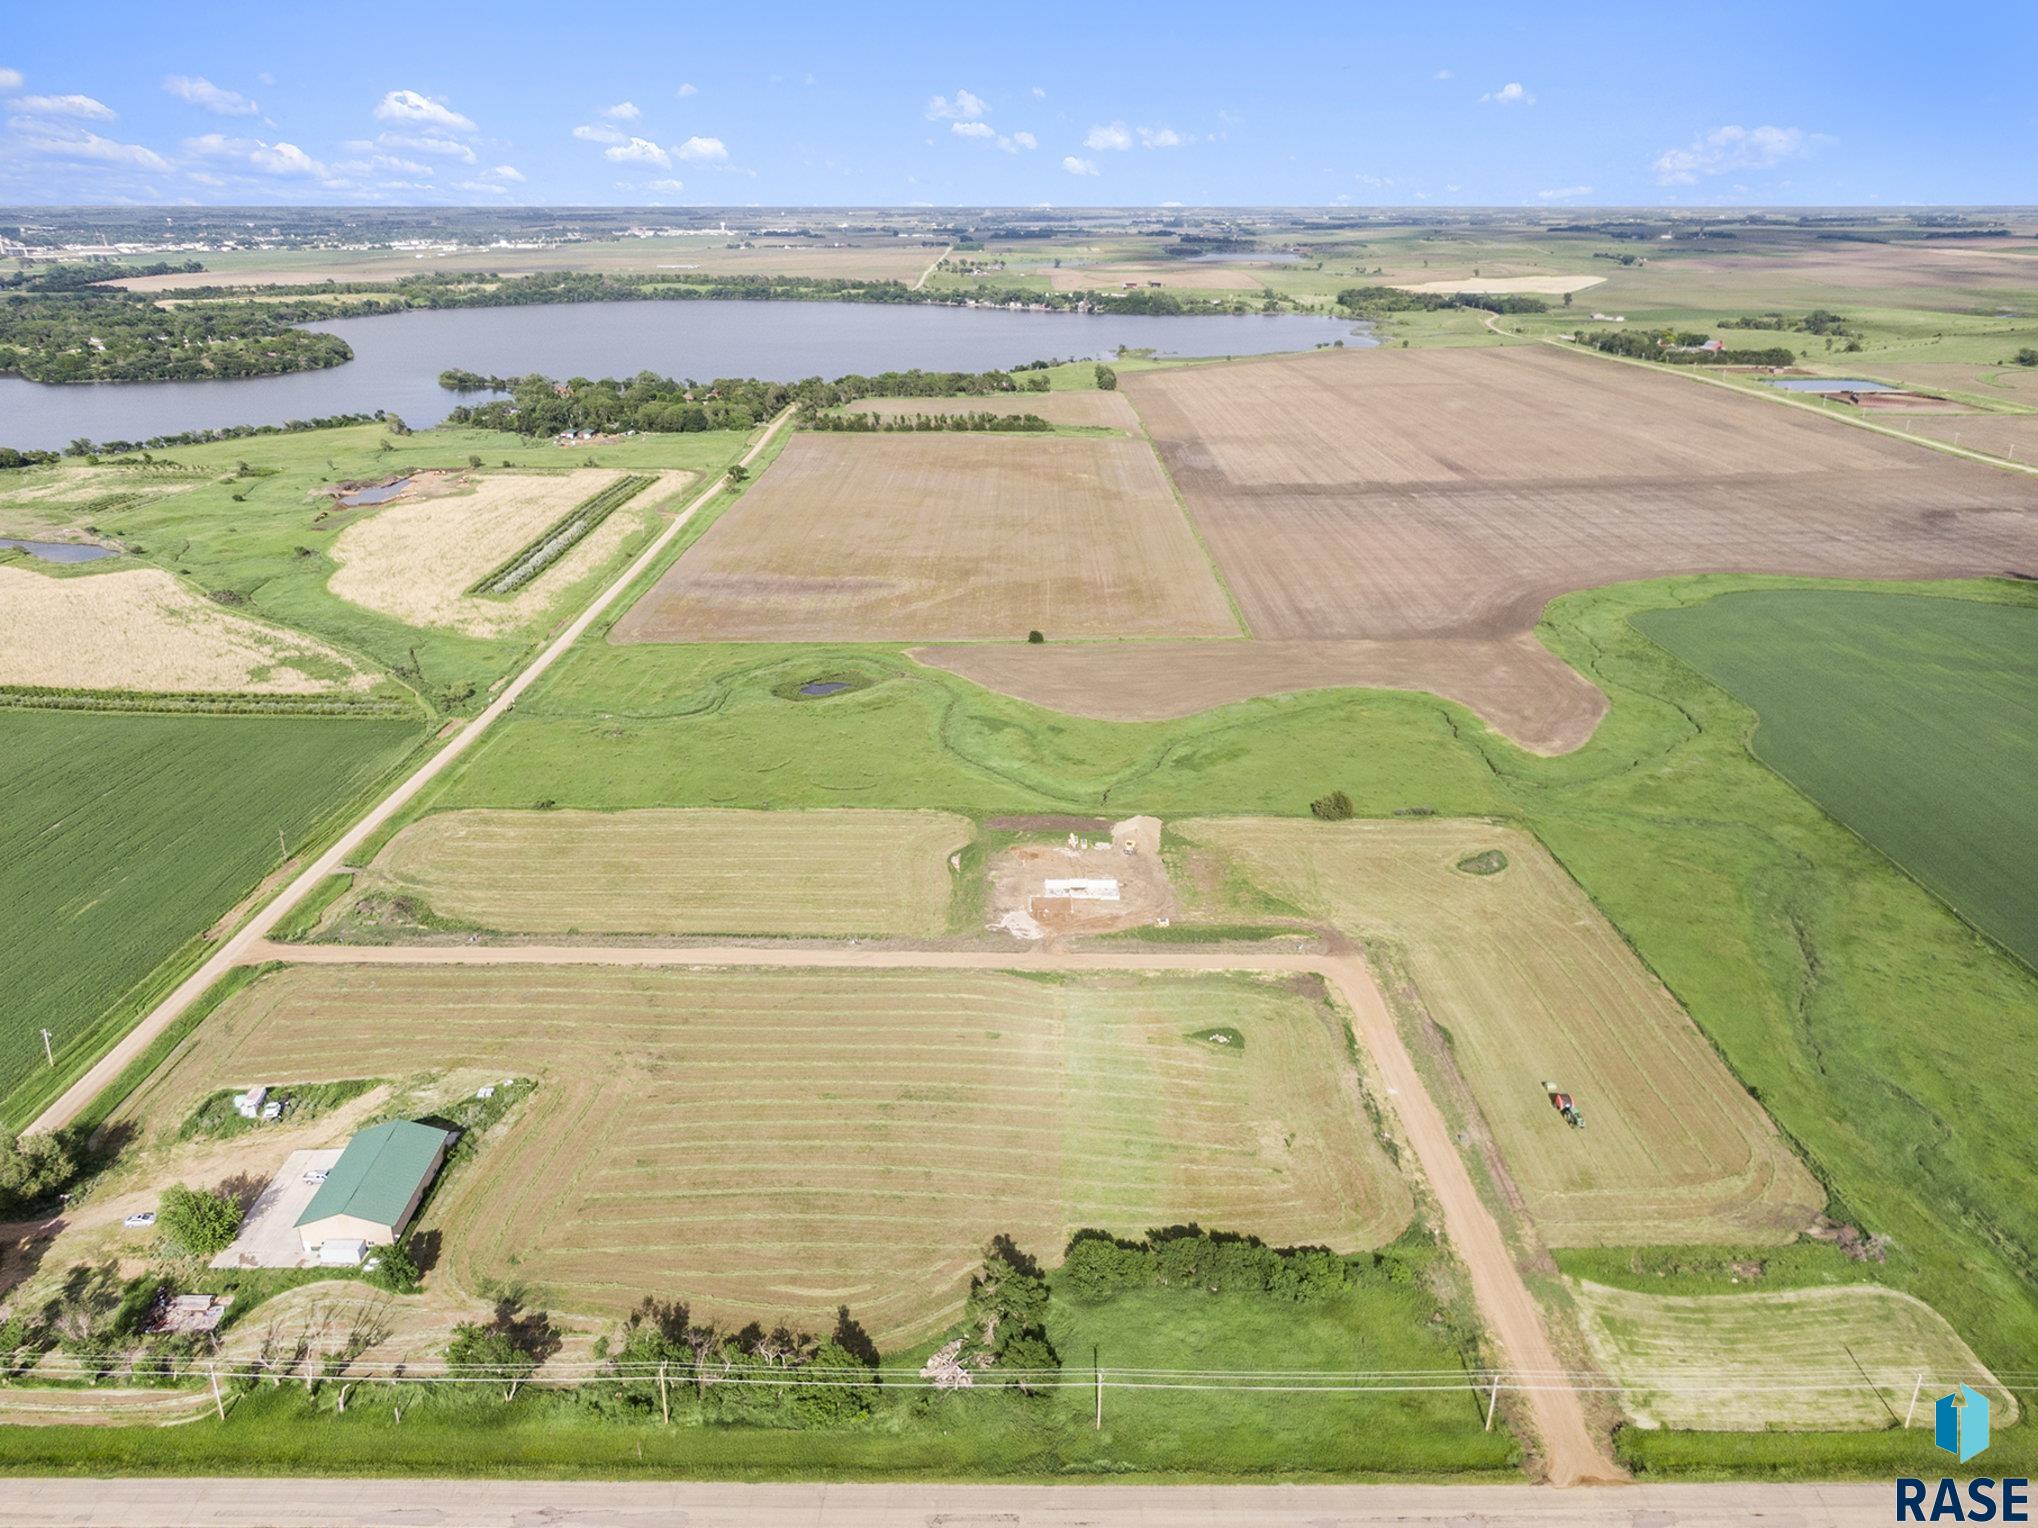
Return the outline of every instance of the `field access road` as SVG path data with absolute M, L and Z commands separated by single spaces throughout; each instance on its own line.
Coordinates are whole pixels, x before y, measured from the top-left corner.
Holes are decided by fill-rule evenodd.
M 892 947 L 822 946 L 621 947 L 554 945 L 351 946 L 282 944 L 251 941 L 247 959 L 305 964 L 392 964 L 821 967 L 875 969 L 907 968 L 1084 971 L 1264 971 L 1317 973 L 1338 988 L 1438 1202 L 1446 1232 L 1466 1265 L 1475 1298 L 1499 1352 L 1496 1367 L 1510 1374 L 1501 1390 L 1515 1390 L 1526 1405 L 1550 1483 L 1561 1486 L 1616 1481 L 1625 1476 L 1587 1424 L 1579 1395 L 1564 1375 L 1538 1306 L 1510 1254 L 1498 1224 L 1475 1189 L 1443 1118 L 1423 1084 L 1368 968 L 1359 956 L 1166 950 L 1113 952 L 917 950 Z
M 499 693 L 498 697 L 243 924 L 213 954 L 32 1123 L 30 1130 L 57 1130 L 69 1123 L 207 989 L 235 967 L 248 962 L 248 950 L 265 940 L 283 916 L 503 716 L 530 685 L 564 655 L 632 582 L 649 569 L 699 510 L 723 490 L 723 479 L 719 476 L 675 517 L 670 525 Z M 788 409 L 772 421 L 738 461 L 747 467 L 793 416 Z
M 670 1528 L 783 1528 L 1143 1528 L 1360 1528 L 1393 1523 L 1408 1528 L 1638 1528 L 1846 1528 L 1889 1521 L 1889 1484 L 1650 1484 L 1587 1497 L 1530 1486 L 1258 1486 L 754 1485 L 707 1483 L 266 1479 L 9 1479 L 0 1494 L 0 1528 L 197 1528 L 197 1524 L 276 1528 L 554 1528 Z

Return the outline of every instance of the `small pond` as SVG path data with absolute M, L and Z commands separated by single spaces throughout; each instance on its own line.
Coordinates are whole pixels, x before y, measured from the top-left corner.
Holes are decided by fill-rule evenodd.
M 117 548 L 88 543 L 54 542 L 8 538 L 0 538 L 0 547 L 20 549 L 41 560 L 56 563 L 83 563 L 117 555 Z
M 846 691 L 854 687 L 849 681 L 837 680 L 815 680 L 800 685 L 798 692 L 803 697 L 815 698 L 829 696 Z
M 339 496 L 338 503 L 347 507 L 371 506 L 388 502 L 402 493 L 409 485 L 411 478 L 405 477 L 391 483 L 362 488 Z
M 1768 385 L 1790 391 L 1821 394 L 1847 392 L 1868 393 L 1904 391 L 1902 387 L 1871 381 L 1854 379 L 1800 378 L 1768 379 Z

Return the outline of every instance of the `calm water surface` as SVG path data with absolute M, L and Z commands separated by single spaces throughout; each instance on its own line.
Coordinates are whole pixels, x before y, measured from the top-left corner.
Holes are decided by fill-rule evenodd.
M 904 305 L 795 302 L 669 301 L 429 311 L 335 321 L 314 327 L 345 337 L 357 359 L 337 368 L 270 378 L 198 382 L 51 385 L 0 377 L 0 444 L 29 449 L 57 449 L 73 439 L 140 440 L 178 432 L 387 409 L 418 428 L 439 422 L 462 398 L 437 386 L 438 373 L 455 366 L 486 375 L 627 376 L 643 370 L 692 379 L 744 376 L 783 381 L 900 369 L 979 370 L 1003 368 L 1039 359 L 1110 358 L 1122 345 L 1172 356 L 1241 355 L 1303 349 L 1342 339 L 1350 347 L 1377 343 L 1350 321 L 1303 315 L 1190 316 L 1086 315 Z
M 7 538 L 0 538 L 0 548 L 17 548 L 40 560 L 56 563 L 82 563 L 116 555 L 118 549 L 89 543 L 54 542 Z

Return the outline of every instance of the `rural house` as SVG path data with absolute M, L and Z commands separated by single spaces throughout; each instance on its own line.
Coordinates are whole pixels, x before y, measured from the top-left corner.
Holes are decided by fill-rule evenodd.
M 360 1262 L 368 1247 L 392 1245 L 403 1232 L 444 1160 L 453 1132 L 408 1121 L 394 1121 L 361 1132 L 350 1141 L 295 1224 L 305 1252 L 325 1263 Z

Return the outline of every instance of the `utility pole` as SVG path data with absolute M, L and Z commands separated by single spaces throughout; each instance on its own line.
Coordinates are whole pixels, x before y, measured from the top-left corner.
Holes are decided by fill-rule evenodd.
M 666 1425 L 670 1424 L 669 1401 L 667 1386 L 667 1364 L 661 1361 L 658 1372 L 659 1391 L 661 1404 L 662 1422 Z
M 1917 1375 L 1912 1396 L 1906 1414 L 1904 1426 L 1907 1430 L 1911 1427 L 1924 1376 L 1920 1371 Z
M 219 1419 L 222 1423 L 226 1420 L 215 1364 L 208 1362 L 208 1369 L 212 1392 Z
M 53 1053 L 51 1043 L 51 1031 L 45 1027 L 40 1031 L 46 1054 L 46 1061 L 50 1067 L 54 1067 Z
M 1093 1430 L 1101 1430 L 1103 1389 L 1099 1354 L 1100 1350 L 1097 1345 L 1093 1345 L 1093 1367 L 1095 1371 L 1095 1418 L 1093 1424 Z
M 1485 1430 L 1490 1432 L 1492 1429 L 1500 1386 L 1500 1376 L 1496 1373 L 1493 1378 L 1492 1386 L 1485 1421 Z

